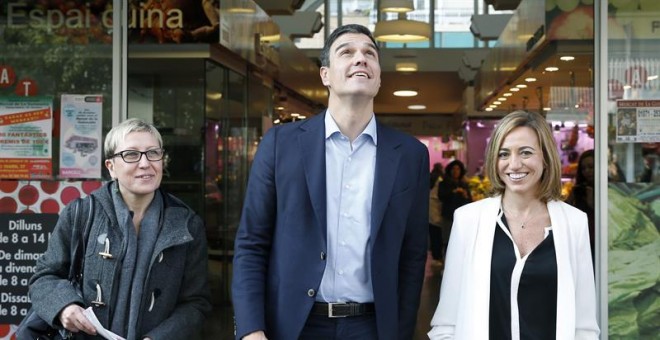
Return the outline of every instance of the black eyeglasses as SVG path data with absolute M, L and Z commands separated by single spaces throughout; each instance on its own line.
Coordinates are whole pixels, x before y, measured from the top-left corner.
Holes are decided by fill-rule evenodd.
M 116 153 L 110 157 L 113 158 L 119 156 L 127 163 L 135 163 L 141 161 L 142 155 L 146 156 L 147 160 L 152 161 L 157 161 L 162 160 L 165 154 L 165 150 L 161 148 L 158 149 L 154 149 L 148 150 L 143 152 L 135 150 L 126 150 Z

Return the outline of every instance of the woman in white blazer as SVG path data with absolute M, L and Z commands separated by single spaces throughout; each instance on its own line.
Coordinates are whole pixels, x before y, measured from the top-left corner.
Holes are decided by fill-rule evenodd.
M 561 165 L 552 134 L 545 119 L 537 112 L 514 111 L 502 119 L 493 132 L 487 149 L 485 170 L 492 183 L 493 196 L 467 205 L 456 210 L 446 258 L 439 303 L 431 323 L 430 339 L 597 339 L 599 334 L 596 318 L 596 297 L 586 214 L 561 201 Z

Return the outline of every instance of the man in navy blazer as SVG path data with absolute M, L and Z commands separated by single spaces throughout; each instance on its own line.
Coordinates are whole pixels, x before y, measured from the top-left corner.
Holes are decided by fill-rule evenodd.
M 379 49 L 369 30 L 361 25 L 346 25 L 336 29 L 327 40 L 321 54 L 321 80 L 329 91 L 328 110 L 307 120 L 275 126 L 266 133 L 258 149 L 251 169 L 242 216 L 235 243 L 232 290 L 237 339 L 409 339 L 413 337 L 425 266 L 427 243 L 429 161 L 427 148 L 413 137 L 378 123 L 373 112 L 373 100 L 380 86 Z

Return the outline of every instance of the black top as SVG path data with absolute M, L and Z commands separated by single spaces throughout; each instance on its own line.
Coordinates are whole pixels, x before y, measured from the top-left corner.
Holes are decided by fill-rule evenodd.
M 495 228 L 495 232 L 491 264 L 490 301 L 489 325 L 490 339 L 512 339 L 512 327 L 511 320 L 512 304 L 510 299 L 512 290 L 518 293 L 517 303 L 519 319 L 520 339 L 555 339 L 556 330 L 557 296 L 557 268 L 552 229 L 545 238 L 529 255 L 519 260 L 519 266 L 523 266 L 517 290 L 512 286 L 515 282 L 512 277 L 517 258 L 512 239 L 507 233 L 509 229 L 505 216 L 500 211 L 501 221 Z

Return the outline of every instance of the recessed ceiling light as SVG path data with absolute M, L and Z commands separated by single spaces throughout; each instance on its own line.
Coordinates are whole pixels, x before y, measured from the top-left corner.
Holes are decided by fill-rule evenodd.
M 503 94 L 504 97 L 508 97 L 512 96 L 512 93 L 508 92 Z
M 559 70 L 559 68 L 554 66 L 549 66 L 551 67 L 546 67 L 545 70 L 549 72 L 554 72 Z
M 282 106 L 279 106 L 275 107 L 275 110 L 282 111 L 280 110 L 284 110 L 284 107 Z
M 549 111 L 552 109 L 549 107 L 544 107 L 543 110 L 545 111 Z
M 537 79 L 533 77 L 529 77 L 524 79 L 526 80 L 524 81 L 529 82 L 535 82 Z
M 499 99 L 497 100 L 502 102 L 507 100 L 507 98 L 503 97 L 497 98 Z
M 291 113 L 290 116 L 295 117 L 297 117 L 301 115 L 298 113 Z
M 495 108 L 498 106 L 496 105 L 492 104 L 488 106 L 491 108 Z
M 510 88 L 509 91 L 513 92 L 517 92 L 521 90 L 518 88 L 513 87 L 515 88 Z
M 396 63 L 395 67 L 396 71 L 403 72 L 414 72 L 418 71 L 418 66 L 416 63 L 412 62 L 404 62 L 400 63 Z
M 565 56 L 560 57 L 560 60 L 565 61 L 571 61 L 575 59 L 575 58 L 576 57 L 567 55 Z
M 396 90 L 398 91 L 394 91 L 393 93 L 395 96 L 404 97 L 410 97 L 417 96 L 418 92 L 414 90 Z
M 486 110 L 484 111 L 490 111 L 488 112 L 493 111 L 493 108 L 489 107 L 484 109 Z
M 499 101 L 494 101 L 493 104 L 495 105 L 499 105 L 502 103 Z
M 527 88 L 527 85 L 525 84 L 519 84 L 515 86 L 518 88 Z
M 426 105 L 416 104 L 414 105 L 410 105 L 409 104 L 408 109 L 413 110 L 422 110 L 426 109 Z

